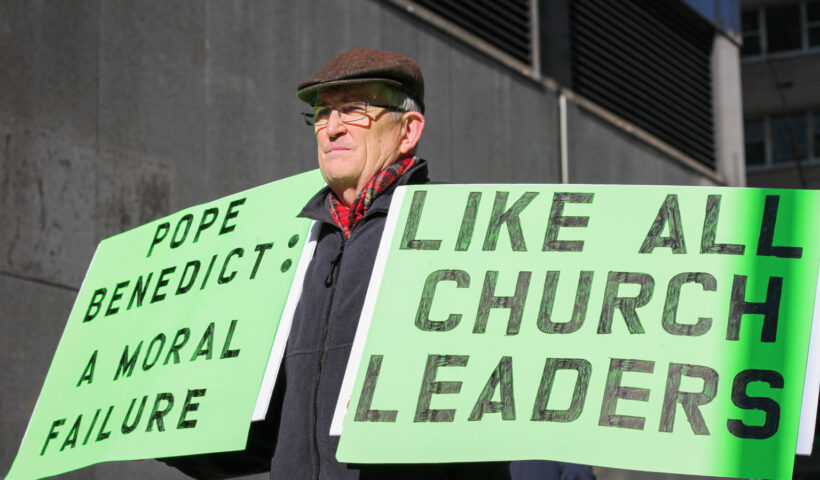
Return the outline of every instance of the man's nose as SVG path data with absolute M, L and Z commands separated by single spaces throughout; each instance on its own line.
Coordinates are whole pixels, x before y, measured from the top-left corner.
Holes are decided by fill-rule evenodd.
M 327 134 L 332 137 L 338 136 L 346 132 L 346 127 L 345 123 L 341 120 L 341 115 L 337 110 L 332 110 L 328 119 L 327 130 Z

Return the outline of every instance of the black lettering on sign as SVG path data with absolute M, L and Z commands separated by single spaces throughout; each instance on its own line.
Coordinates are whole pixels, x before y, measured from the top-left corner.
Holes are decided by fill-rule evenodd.
M 765 302 L 746 302 L 746 295 L 747 276 L 735 274 L 732 289 L 727 334 L 727 340 L 738 340 L 742 315 L 751 314 L 763 315 L 763 326 L 761 332 L 761 342 L 775 342 L 776 338 L 783 279 L 782 277 L 769 277 L 766 298 Z
M 670 247 L 675 254 L 685 254 L 686 250 L 679 206 L 676 194 L 669 194 L 664 201 L 641 246 L 638 253 L 651 253 L 657 247 Z M 663 237 L 661 235 L 667 223 L 669 226 L 669 236 Z
M 40 453 L 40 456 L 44 455 L 45 452 L 48 445 L 51 440 L 57 438 L 59 434 L 56 430 L 56 428 L 61 426 L 65 424 L 66 419 L 64 418 L 53 421 Z
M 802 258 L 802 247 L 772 246 L 773 242 L 780 196 L 776 195 L 767 195 L 765 201 L 764 209 L 759 238 L 757 253 L 758 256 L 772 256 L 780 258 Z
M 197 423 L 197 419 L 187 420 L 187 414 L 198 410 L 200 404 L 192 401 L 194 399 L 198 397 L 204 397 L 206 393 L 206 389 L 189 389 L 181 411 L 179 421 L 177 425 L 177 429 L 195 428 Z
M 438 283 L 444 281 L 455 281 L 457 288 L 467 288 L 470 284 L 470 277 L 468 273 L 462 270 L 437 270 L 428 275 L 424 285 L 415 321 L 416 327 L 423 331 L 449 331 L 457 326 L 462 316 L 461 314 L 450 314 L 446 321 L 440 321 L 430 320 L 429 316 Z
M 404 231 L 399 249 L 405 250 L 409 249 L 414 250 L 437 250 L 440 248 L 441 240 L 416 240 L 416 236 L 427 192 L 423 190 L 419 190 L 414 193 L 410 209 L 407 218 Z
M 235 209 L 244 204 L 246 199 L 244 198 L 231 201 L 227 210 L 221 227 L 219 233 L 221 235 L 231 232 L 235 229 L 235 224 L 227 225 L 229 220 L 237 217 L 239 213 Z
M 95 439 L 95 443 L 105 440 L 110 437 L 112 431 L 105 431 L 105 429 L 113 411 L 114 405 L 110 405 L 99 431 L 97 436 Z
M 105 288 L 99 288 L 93 293 L 92 298 L 90 302 L 85 316 L 83 322 L 87 322 L 93 320 L 100 311 L 102 302 L 106 295 L 107 289 Z
M 212 358 L 213 348 L 213 341 L 215 325 L 215 322 L 211 322 L 208 326 L 190 360 L 191 361 L 195 361 L 198 357 L 203 356 L 209 360 Z
M 216 261 L 217 257 L 216 253 L 215 255 L 213 255 L 208 267 L 206 271 L 202 282 L 200 288 L 200 290 L 204 289 L 209 278 L 211 272 Z
M 175 335 L 170 348 L 162 365 L 167 365 L 173 354 L 174 364 L 180 363 L 179 351 L 187 342 L 190 336 L 190 329 L 186 327 L 178 330 Z
M 91 436 L 91 432 L 92 433 L 97 420 L 101 411 L 102 410 L 98 408 L 95 412 L 90 425 L 87 431 L 83 441 L 82 445 L 86 445 Z
M 148 345 L 143 362 L 142 367 L 143 371 L 146 371 L 150 369 L 156 364 L 158 360 L 165 343 L 167 337 L 162 333 L 160 333 L 154 337 Z M 156 350 L 156 352 L 153 359 L 149 361 L 149 357 L 150 357 L 156 343 L 160 343 Z
M 494 413 L 501 412 L 503 420 L 515 420 L 515 407 L 513 391 L 513 381 L 512 358 L 509 356 L 503 356 L 497 366 L 493 371 L 478 398 L 468 419 L 470 421 L 480 421 L 485 413 Z M 500 384 L 500 401 L 492 401 L 492 399 L 499 384 Z
M 140 341 L 132 356 L 128 356 L 129 350 L 128 345 L 125 345 L 121 359 L 115 374 L 114 380 L 116 381 L 122 373 L 122 377 L 129 377 L 132 375 L 143 341 Z
M 383 410 L 371 409 L 372 401 L 376 386 L 383 358 L 383 355 L 371 355 L 370 358 L 368 368 L 362 388 L 354 420 L 358 422 L 396 422 L 397 410 Z
M 693 431 L 697 435 L 709 435 L 708 429 L 698 407 L 712 401 L 716 396 L 718 384 L 718 372 L 708 367 L 697 365 L 670 363 L 667 380 L 659 428 L 660 432 L 673 432 L 677 402 L 681 404 Z M 700 392 L 681 392 L 680 387 L 682 375 L 703 379 L 704 385 Z
M 592 203 L 594 193 L 560 193 L 556 192 L 553 196 L 552 206 L 549 214 L 547 227 L 542 251 L 563 251 L 582 252 L 585 241 L 577 240 L 558 240 L 559 227 L 580 227 L 584 228 L 588 226 L 589 220 L 589 216 L 562 216 L 565 203 Z
M 236 269 L 227 276 L 225 275 L 230 259 L 234 256 L 242 257 L 244 253 L 244 248 L 238 247 L 232 250 L 226 257 L 223 264 L 221 271 L 218 278 L 218 284 L 224 284 L 229 282 L 233 280 L 237 273 Z
M 163 222 L 158 225 L 146 256 L 147 259 L 151 256 L 154 246 L 160 243 L 167 235 L 170 230 L 170 222 Z
M 202 232 L 214 224 L 218 215 L 218 208 L 212 207 L 205 210 L 202 216 L 194 238 L 192 243 L 196 243 L 198 240 Z
M 76 445 L 77 440 L 80 426 L 82 418 L 82 415 L 78 415 L 76 420 L 66 437 L 60 449 L 61 453 L 66 447 L 70 447 L 73 449 Z
M 618 272 L 609 271 L 603 299 L 603 303 L 597 333 L 611 333 L 614 310 L 619 309 L 631 334 L 645 334 L 637 314 L 636 309 L 645 305 L 651 300 L 655 281 L 648 273 Z M 621 283 L 631 283 L 640 285 L 640 290 L 638 295 L 634 297 L 622 297 L 616 296 Z
M 482 194 L 481 192 L 470 192 L 465 209 L 461 225 L 455 246 L 455 251 L 466 251 L 470 246 L 474 230 L 478 208 Z
M 95 350 L 89 360 L 81 376 L 76 385 L 76 387 L 79 387 L 81 383 L 86 382 L 90 385 L 93 381 L 93 377 L 97 358 L 98 350 Z
M 547 358 L 538 390 L 536 394 L 531 421 L 548 421 L 565 423 L 575 421 L 582 413 L 588 388 L 591 371 L 591 365 L 588 360 L 576 358 Z M 564 410 L 547 409 L 557 370 L 574 370 L 578 373 L 569 407 Z
M 456 409 L 431 409 L 430 405 L 433 394 L 456 394 L 461 391 L 462 381 L 435 381 L 438 367 L 455 366 L 462 367 L 467 366 L 469 355 L 440 355 L 430 354 L 427 359 L 414 418 L 414 422 L 453 422 Z
M 521 227 L 519 216 L 522 212 L 538 194 L 538 192 L 525 192 L 510 208 L 505 211 L 506 203 L 510 192 L 504 192 L 498 191 L 496 195 L 483 246 L 483 251 L 495 251 L 497 244 L 500 231 L 502 225 L 506 225 L 510 239 L 511 246 L 513 251 L 526 251 L 526 246 Z
M 260 244 L 256 245 L 255 250 L 258 254 L 251 273 L 250 279 L 254 279 L 256 275 L 264 254 L 265 252 L 273 247 L 274 243 L 270 242 L 271 243 Z
M 177 267 L 174 266 L 165 268 L 161 271 L 151 299 L 151 304 L 161 301 L 165 298 L 166 294 L 164 293 L 159 293 L 161 288 L 163 288 L 168 285 L 169 281 L 166 277 L 175 271 Z
M 199 260 L 193 260 L 188 262 L 187 262 L 180 277 L 180 280 L 176 291 L 176 295 L 186 294 L 192 287 L 195 282 L 197 275 L 201 265 Z M 186 283 L 186 278 L 190 269 L 194 269 L 191 274 Z
M 760 439 L 769 438 L 775 434 L 779 428 L 780 412 L 779 404 L 773 399 L 766 397 L 749 397 L 746 392 L 749 383 L 758 381 L 767 383 L 771 388 L 780 389 L 784 388 L 784 380 L 781 374 L 775 371 L 748 369 L 740 372 L 734 379 L 731 394 L 732 402 L 741 409 L 750 410 L 762 410 L 765 414 L 765 420 L 763 425 L 748 425 L 737 419 L 727 419 L 727 427 L 730 433 L 739 438 Z
M 490 310 L 494 308 L 503 308 L 510 309 L 510 313 L 506 331 L 506 335 L 514 335 L 518 334 L 525 304 L 531 273 L 527 271 L 519 271 L 514 296 L 494 296 L 499 271 L 488 271 L 486 274 L 476 317 L 473 333 L 485 333 Z
M 174 403 L 174 398 L 172 394 L 167 392 L 165 393 L 160 393 L 156 395 L 152 411 L 147 422 L 146 432 L 151 432 L 155 423 L 159 432 L 165 431 L 165 427 L 163 417 L 171 411 Z M 165 402 L 166 404 L 161 410 L 160 407 L 161 402 Z
M 138 424 L 142 414 L 147 402 L 147 394 L 142 399 L 138 410 L 133 421 L 129 425 L 129 420 L 131 416 L 132 411 L 136 402 L 137 398 L 132 398 L 130 405 L 121 425 L 121 432 L 124 434 L 128 434 L 135 430 Z
M 705 291 L 716 291 L 716 280 L 711 274 L 700 272 L 686 272 L 675 275 L 670 281 L 668 286 L 666 300 L 663 311 L 662 318 L 662 325 L 665 331 L 673 335 L 692 336 L 699 336 L 705 334 L 710 328 L 712 324 L 712 318 L 708 317 L 700 317 L 695 324 L 685 324 L 677 323 L 677 313 L 682 285 L 688 283 L 697 283 L 701 285 Z
M 648 389 L 621 386 L 622 372 L 630 372 L 653 373 L 654 369 L 654 361 L 612 358 L 608 372 L 599 421 L 599 426 L 610 426 L 640 430 L 644 430 L 645 417 L 615 414 L 618 399 L 633 400 L 647 402 L 650 394 Z
M 131 309 L 135 299 L 137 300 L 137 307 L 141 307 L 148 289 L 153 273 L 153 272 L 148 274 L 146 281 L 143 285 L 143 276 L 141 275 L 139 276 L 129 301 L 127 308 L 127 311 Z
M 238 319 L 232 319 L 229 328 L 220 356 L 220 359 L 231 358 L 239 357 L 240 349 L 230 349 L 231 341 L 238 323 Z
M 185 240 L 192 224 L 193 220 L 193 215 L 189 213 L 180 218 L 176 226 L 170 242 L 170 248 L 174 249 L 180 246 Z M 184 221 L 184 230 L 181 238 L 178 239 L 178 235 L 181 226 Z
M 731 244 L 715 243 L 717 222 L 719 217 L 721 195 L 709 195 L 707 198 L 707 203 L 702 234 L 700 252 L 703 254 L 720 254 L 743 255 L 745 251 L 745 245 L 739 244 Z
M 588 306 L 591 286 L 594 271 L 580 271 L 574 306 L 569 322 L 555 322 L 551 319 L 553 307 L 556 296 L 556 291 L 560 276 L 560 271 L 548 271 L 546 277 L 537 323 L 538 329 L 545 333 L 571 333 L 577 331 L 583 324 Z
M 111 298 L 109 302 L 108 308 L 106 310 L 105 316 L 109 316 L 115 314 L 119 311 L 119 307 L 115 307 L 114 303 L 123 297 L 123 295 L 120 291 L 129 285 L 130 281 L 127 280 L 123 282 L 120 282 L 116 285 Z

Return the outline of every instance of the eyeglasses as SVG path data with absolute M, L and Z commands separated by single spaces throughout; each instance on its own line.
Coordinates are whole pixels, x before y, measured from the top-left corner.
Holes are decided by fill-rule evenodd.
M 350 102 L 334 106 L 313 106 L 311 112 L 303 112 L 302 115 L 307 125 L 312 126 L 322 126 L 327 124 L 333 110 L 338 111 L 342 123 L 355 123 L 362 120 L 367 117 L 368 107 L 376 107 L 391 111 L 405 112 L 401 108 L 393 106 L 376 104 L 365 102 Z

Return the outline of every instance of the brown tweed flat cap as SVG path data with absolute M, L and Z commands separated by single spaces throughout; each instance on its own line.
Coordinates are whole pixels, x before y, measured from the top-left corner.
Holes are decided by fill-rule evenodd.
M 299 83 L 297 89 L 297 96 L 303 101 L 310 104 L 314 104 L 318 89 L 337 85 L 362 83 L 378 81 L 393 85 L 400 88 L 420 105 L 423 114 L 424 106 L 424 84 L 421 70 L 417 64 L 409 58 L 393 52 L 366 48 L 361 48 L 348 51 L 334 58 L 312 76 Z

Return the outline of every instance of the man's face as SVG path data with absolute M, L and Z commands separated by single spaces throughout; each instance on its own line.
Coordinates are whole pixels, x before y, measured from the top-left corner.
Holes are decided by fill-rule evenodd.
M 343 123 L 337 111 L 332 112 L 327 124 L 315 128 L 318 147 L 318 162 L 324 178 L 332 190 L 339 196 L 349 197 L 359 192 L 374 174 L 393 163 L 400 156 L 399 147 L 402 130 L 402 122 L 394 120 L 391 112 L 381 108 L 370 106 L 366 118 L 354 123 Z M 387 105 L 382 86 L 376 83 L 333 87 L 321 90 L 318 94 L 316 105 L 336 106 L 349 102 L 360 101 Z

